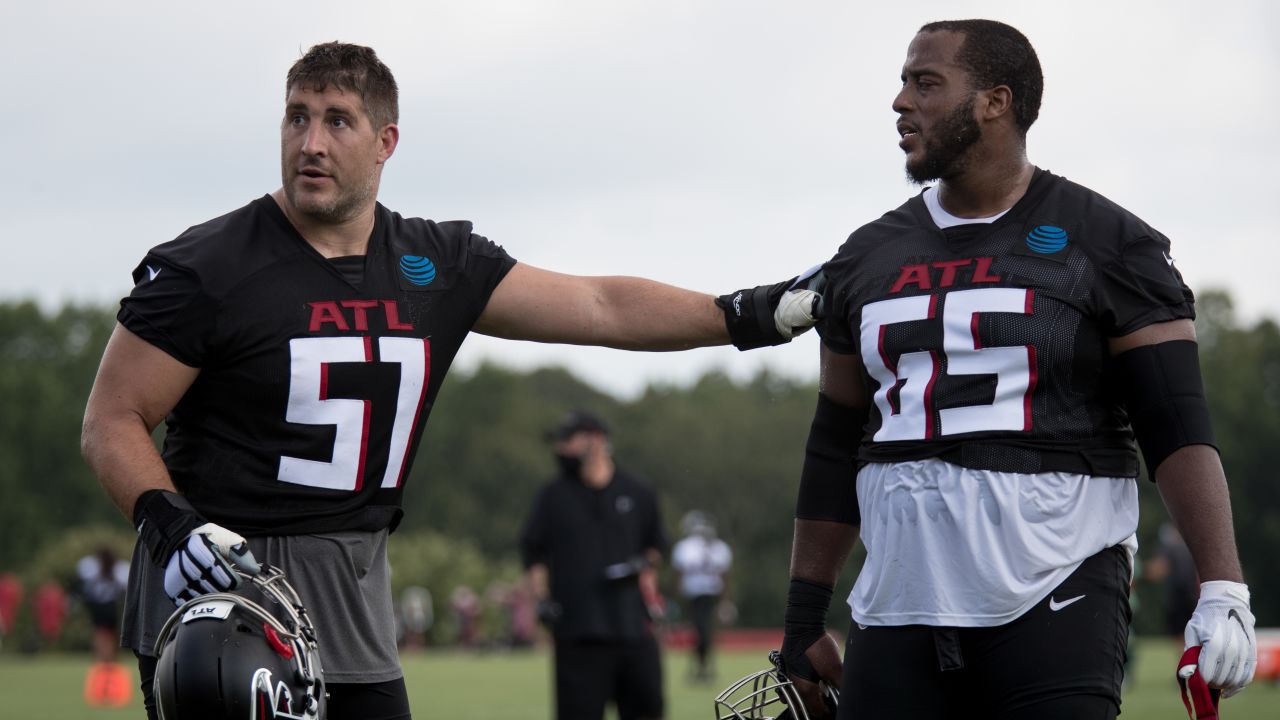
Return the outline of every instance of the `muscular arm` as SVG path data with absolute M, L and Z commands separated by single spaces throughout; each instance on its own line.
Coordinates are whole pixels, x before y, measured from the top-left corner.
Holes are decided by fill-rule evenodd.
M 783 647 L 784 663 L 799 663 L 799 670 L 787 671 L 812 718 L 829 717 L 829 710 L 821 698 L 821 685 L 803 677 L 803 662 L 809 663 L 818 680 L 838 688 L 841 681 L 841 659 L 837 642 L 827 632 L 809 644 L 808 634 L 813 613 L 822 606 L 813 604 L 814 589 L 796 591 L 802 581 L 833 589 L 858 537 L 859 525 L 833 520 L 796 518 L 794 529 L 790 571 L 792 582 L 788 597 L 787 619 Z M 861 360 L 856 356 L 833 352 L 824 344 L 821 351 L 819 390 L 823 397 L 853 413 L 836 412 L 834 422 L 818 420 L 826 412 L 821 397 L 806 455 L 824 468 L 812 480 L 820 484 L 804 490 L 804 484 L 810 481 L 807 469 L 798 506 L 809 506 L 805 493 L 819 490 L 839 476 L 839 465 L 846 463 L 850 476 L 854 469 L 852 449 L 841 442 L 822 441 L 821 450 L 814 446 L 815 434 L 827 436 L 837 433 L 857 433 L 859 427 L 844 427 L 844 421 L 865 416 L 868 404 L 862 380 Z M 804 657 L 797 659 L 793 654 L 800 649 Z M 803 616 L 792 613 L 804 607 Z M 793 627 L 793 622 L 804 624 Z M 846 481 L 854 482 L 852 475 Z
M 492 294 L 474 329 L 480 333 L 502 338 L 585 345 L 597 345 L 630 350 L 672 351 L 730 343 L 724 317 L 711 296 L 641 278 L 617 276 L 595 277 L 565 275 L 521 263 L 514 266 Z
M 834 586 L 858 537 L 858 526 L 836 522 L 797 519 L 795 523 L 791 563 L 791 576 L 808 580 L 828 586 Z M 862 381 L 862 365 L 859 356 L 836 353 L 823 344 L 821 349 L 819 391 L 835 402 L 864 412 L 869 404 Z
M 1153 476 L 1170 515 L 1193 555 L 1201 581 L 1224 580 L 1243 582 L 1234 535 L 1229 495 L 1225 475 L 1216 449 L 1206 445 L 1189 445 L 1176 450 L 1153 470 Z M 1110 340 L 1110 351 L 1114 355 L 1142 346 L 1175 340 L 1196 341 L 1194 326 L 1191 320 L 1178 320 L 1152 325 L 1125 336 Z
M 118 324 L 107 345 L 88 401 L 82 426 L 81 449 L 83 456 L 115 504 L 131 523 L 134 505 L 139 495 L 150 489 L 175 490 L 172 481 L 151 438 L 151 433 L 176 404 L 197 377 L 199 370 L 185 365 Z

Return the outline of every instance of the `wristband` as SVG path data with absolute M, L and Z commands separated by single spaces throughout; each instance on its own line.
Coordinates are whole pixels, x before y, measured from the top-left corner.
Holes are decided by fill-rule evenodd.
M 176 493 L 159 489 L 152 489 L 141 494 L 135 503 L 133 511 L 133 519 L 141 541 L 147 549 L 153 562 L 160 567 L 165 567 L 170 557 L 186 540 L 192 531 L 207 521 L 194 509 L 186 498 Z
M 785 672 L 789 675 L 816 682 L 818 678 L 815 670 L 805 655 L 805 651 L 826 634 L 826 618 L 833 592 L 833 588 L 800 578 L 791 578 L 784 617 L 784 636 L 781 651 Z
M 732 344 L 739 350 L 748 350 L 790 342 L 777 330 L 773 317 L 773 309 L 785 288 L 792 283 L 793 279 L 777 285 L 744 289 L 716 298 L 715 303 L 724 313 L 726 327 Z M 777 298 L 771 298 L 775 293 Z

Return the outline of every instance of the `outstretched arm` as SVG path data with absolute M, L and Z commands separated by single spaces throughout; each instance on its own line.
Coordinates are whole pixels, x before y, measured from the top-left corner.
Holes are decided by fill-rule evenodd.
M 619 276 L 589 277 L 561 274 L 518 262 L 495 289 L 475 328 L 480 333 L 503 338 L 584 345 L 600 345 L 622 349 L 667 351 L 726 344 L 730 339 L 723 318 L 712 296 L 640 278 Z
M 631 350 L 672 351 L 733 343 L 742 349 L 783 343 L 813 325 L 817 293 L 805 287 L 787 293 L 784 284 L 742 290 L 720 298 L 637 277 L 615 276 L 588 277 L 562 274 L 519 263 L 511 269 L 492 294 L 475 327 L 477 332 L 497 337 L 555 343 L 603 346 Z

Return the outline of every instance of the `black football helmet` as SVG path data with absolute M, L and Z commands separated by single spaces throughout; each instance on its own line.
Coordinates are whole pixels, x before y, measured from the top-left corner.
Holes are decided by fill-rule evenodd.
M 161 720 L 325 720 L 326 695 L 314 629 L 299 598 L 278 569 L 265 565 L 258 576 L 241 575 L 239 587 L 233 592 L 204 594 L 183 604 L 166 621 L 155 647 L 158 663 L 153 687 Z
M 793 682 L 783 673 L 780 653 L 775 649 L 769 655 L 770 667 L 747 675 L 732 683 L 714 699 L 715 720 L 810 720 L 810 716 L 804 706 Z M 823 699 L 834 714 L 839 698 L 839 691 L 823 683 Z

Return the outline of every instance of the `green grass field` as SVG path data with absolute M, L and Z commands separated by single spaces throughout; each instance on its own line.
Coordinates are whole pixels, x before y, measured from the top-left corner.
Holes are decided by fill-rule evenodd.
M 466 654 L 451 652 L 416 653 L 403 658 L 415 716 L 423 720 L 533 720 L 550 718 L 550 669 L 545 651 L 518 654 Z M 138 720 L 144 716 L 136 692 L 133 707 L 121 709 L 88 708 L 82 698 L 83 681 L 90 658 L 79 655 L 47 655 L 30 658 L 8 655 L 0 656 L 0 720 Z M 1171 675 L 1177 648 L 1165 641 L 1151 640 L 1140 643 L 1135 675 L 1125 695 L 1121 716 L 1127 720 L 1173 720 L 1186 717 Z M 763 652 L 721 653 L 718 680 L 706 686 L 686 683 L 686 656 L 669 652 L 666 661 L 669 720 L 709 720 L 713 695 L 734 678 L 765 666 Z M 1280 686 L 1259 683 L 1223 704 L 1221 716 L 1226 720 L 1280 719 Z

